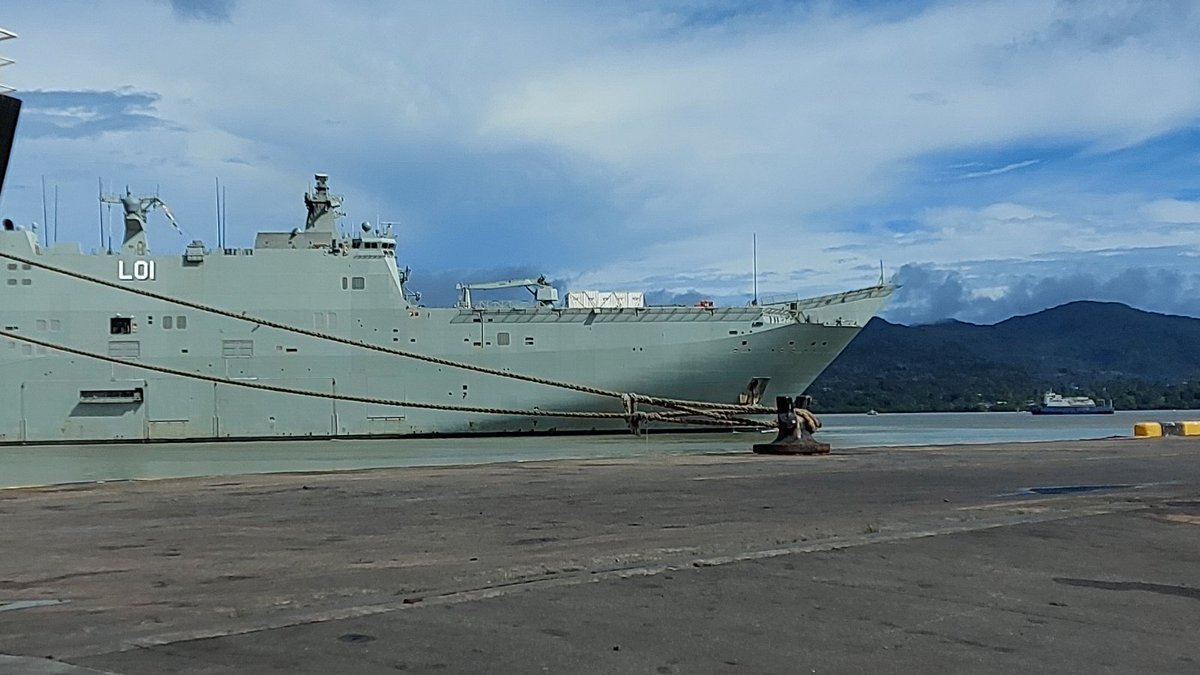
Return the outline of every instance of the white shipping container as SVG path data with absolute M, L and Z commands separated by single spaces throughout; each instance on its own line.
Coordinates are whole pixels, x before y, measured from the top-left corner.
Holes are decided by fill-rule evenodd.
M 572 291 L 567 294 L 567 308 L 629 308 L 644 307 L 644 292 L 597 291 L 590 290 L 586 291 Z

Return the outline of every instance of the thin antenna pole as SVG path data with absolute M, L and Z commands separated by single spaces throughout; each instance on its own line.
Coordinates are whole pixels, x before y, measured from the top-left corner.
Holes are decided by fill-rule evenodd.
M 753 295 L 754 293 L 753 305 L 758 305 L 758 295 L 757 272 L 757 237 L 756 233 L 752 233 L 753 249 Z
M 98 177 L 99 232 L 99 246 L 102 250 L 104 247 L 104 212 L 103 189 L 102 178 Z
M 227 229 L 227 215 L 226 211 L 227 203 L 227 196 L 225 187 L 222 185 L 221 194 L 221 207 L 222 237 L 223 243 L 227 236 L 226 227 Z
M 53 239 L 54 243 L 57 243 L 58 227 L 59 199 L 58 200 L 59 192 L 58 185 L 56 185 L 54 192 L 54 211 L 55 215 L 54 220 L 54 226 Z
M 112 236 L 112 202 L 108 202 L 108 216 L 107 251 L 111 255 L 113 251 L 112 244 L 113 237 Z
M 215 177 L 215 210 L 217 231 L 218 247 L 223 250 L 224 247 L 221 223 L 220 194 L 220 186 L 219 177 Z
M 41 175 L 41 190 L 43 217 L 43 239 L 48 247 L 49 242 L 49 222 L 47 212 L 47 204 L 46 193 L 45 176 Z

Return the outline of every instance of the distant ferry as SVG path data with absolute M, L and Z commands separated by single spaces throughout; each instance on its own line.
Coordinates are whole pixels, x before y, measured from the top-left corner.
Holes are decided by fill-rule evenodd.
M 1114 414 L 1114 408 L 1111 400 L 1099 403 L 1089 397 L 1080 396 L 1072 397 L 1065 397 L 1052 391 L 1045 393 L 1041 404 L 1033 404 L 1029 410 L 1033 415 L 1105 414 Z

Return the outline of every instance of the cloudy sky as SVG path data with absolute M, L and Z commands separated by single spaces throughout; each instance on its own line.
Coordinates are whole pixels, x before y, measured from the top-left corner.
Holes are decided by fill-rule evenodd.
M 709 297 L 736 304 L 751 298 L 756 235 L 759 294 L 818 294 L 874 284 L 880 268 L 904 286 L 884 316 L 907 324 L 956 318 L 987 323 L 1078 299 L 1115 300 L 1153 311 L 1200 316 L 1200 10 L 1195 2 L 1165 0 L 829 1 L 616 0 L 612 2 L 131 0 L 23 0 L 6 2 L 0 24 L 21 38 L 0 44 L 0 53 L 18 62 L 0 70 L 0 80 L 17 88 L 26 105 L 0 211 L 21 222 L 42 221 L 42 177 L 58 198 L 58 238 L 99 245 L 97 185 L 163 196 L 190 237 L 215 243 L 214 178 L 226 185 L 230 244 L 249 246 L 257 229 L 289 229 L 303 223 L 302 193 L 318 170 L 346 197 L 347 223 L 396 221 L 401 263 L 413 267 L 413 285 L 432 301 L 450 301 L 454 282 L 543 273 L 572 288 L 644 290 L 657 300 Z M 153 239 L 159 251 L 182 250 L 185 240 L 163 221 Z

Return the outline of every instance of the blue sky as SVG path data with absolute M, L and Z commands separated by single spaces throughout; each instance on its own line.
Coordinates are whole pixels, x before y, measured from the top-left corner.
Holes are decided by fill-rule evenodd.
M 1200 41 L 1200 11 L 1192 1 L 740 2 L 696 0 L 625 2 L 250 2 L 246 0 L 59 0 L 6 5 L 2 21 L 21 38 L 0 44 L 0 53 L 18 61 L 0 72 L 27 103 L 0 210 L 22 223 L 42 220 L 41 178 L 59 191 L 58 238 L 98 246 L 96 184 L 162 195 L 189 235 L 215 243 L 213 178 L 227 185 L 230 242 L 250 246 L 255 230 L 290 229 L 303 221 L 302 193 L 318 170 L 347 198 L 348 222 L 398 222 L 400 257 L 429 302 L 451 302 L 454 282 L 543 273 L 567 287 L 648 291 L 653 299 L 747 301 L 752 290 L 752 236 L 757 235 L 760 294 L 817 294 L 872 284 L 881 264 L 904 286 L 883 316 L 906 323 L 956 319 L 988 323 L 1077 299 L 1114 300 L 1154 311 L 1200 316 Z M 151 232 L 158 251 L 181 250 L 185 239 L 163 223 Z

